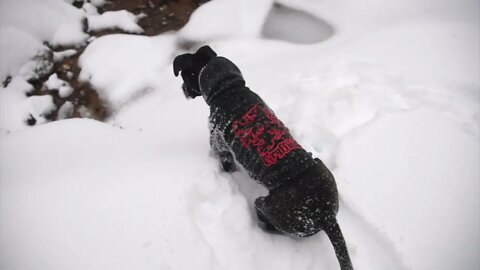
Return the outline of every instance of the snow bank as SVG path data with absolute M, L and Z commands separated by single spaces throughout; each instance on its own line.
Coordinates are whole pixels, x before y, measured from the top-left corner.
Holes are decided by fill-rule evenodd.
M 142 33 L 143 29 L 137 24 L 138 18 L 132 13 L 125 10 L 118 11 L 111 11 L 105 12 L 100 15 L 91 15 L 87 17 L 88 21 L 88 31 L 99 31 L 109 29 L 119 29 L 128 33 Z
M 23 0 L 21 1 L 11 0 L 2 1 L 0 21 L 2 26 L 14 26 L 30 34 L 35 38 L 41 41 L 48 41 L 55 45 L 69 45 L 78 43 L 84 41 L 86 36 L 82 31 L 82 26 L 81 21 L 83 17 L 81 11 L 61 0 L 44 0 L 40 1 L 32 0 Z
M 3 22 L 0 29 L 0 59 L 3 59 L 0 62 L 0 80 L 3 81 L 8 75 L 17 73 L 23 65 L 40 52 L 44 50 L 44 47 L 41 41 L 35 38 L 29 34 L 15 27 L 3 26 Z
M 271 7 L 273 0 L 250 0 L 246 1 L 224 0 L 216 0 L 204 4 L 197 9 L 192 15 L 188 23 L 179 31 L 178 36 L 181 43 L 203 43 L 217 39 L 236 37 L 255 37 L 259 36 L 264 21 Z
M 338 1 L 338 5 L 326 1 L 276 0 L 284 5 L 308 12 L 324 20 L 333 26 L 335 33 L 325 44 L 333 54 L 332 58 L 345 58 L 353 60 L 376 62 L 399 68 L 423 78 L 446 79 L 480 83 L 480 33 L 478 29 L 480 4 L 477 0 L 454 1 L 448 0 L 427 0 L 420 3 L 414 0 L 400 1 L 393 1 L 371 0 L 364 2 L 349 0 Z
M 312 44 L 321 42 L 331 37 L 334 33 L 334 29 L 326 22 L 314 16 L 309 13 L 278 4 L 274 4 L 270 10 L 266 19 L 262 27 L 262 36 L 266 38 L 273 39 L 284 40 L 290 42 L 301 44 Z
M 397 114 L 387 113 L 381 114 L 377 120 L 360 132 L 345 139 L 340 146 L 337 175 L 345 183 L 343 197 L 349 208 L 361 209 L 361 215 L 367 220 L 375 221 L 375 225 L 394 243 L 400 254 L 412 269 L 475 269 L 480 263 L 478 241 L 480 237 L 479 203 L 480 177 L 478 166 L 480 159 L 480 150 L 479 137 L 466 133 L 456 121 L 443 117 L 441 112 L 424 107 L 407 113 Z
M 41 124 L 47 122 L 46 117 L 56 109 L 52 97 L 48 95 L 27 97 L 27 93 L 33 91 L 33 86 L 27 82 L 24 78 L 19 76 L 13 78 L 7 88 L 0 88 L 0 129 L 4 131 L 15 131 L 26 127 L 29 118 L 34 117 L 37 124 Z
M 181 171 L 182 165 L 176 162 L 179 152 L 171 151 L 168 160 L 158 149 L 165 149 L 169 144 L 159 144 L 152 148 L 152 140 L 146 140 L 141 132 L 129 132 L 91 120 L 65 120 L 29 129 L 1 139 L 0 170 L 0 209 L 1 269 L 103 269 L 108 268 L 127 269 L 159 267 L 167 269 L 173 266 L 178 269 L 187 269 L 194 265 L 201 269 L 213 269 L 211 262 L 211 252 L 189 219 L 185 179 L 159 167 L 167 166 Z M 185 162 L 194 164 L 192 155 L 190 159 L 184 155 Z M 138 213 L 149 213 L 143 217 Z M 196 166 L 189 166 L 194 171 Z
M 47 42 L 53 45 L 72 45 L 84 42 L 88 36 L 82 32 L 82 13 L 74 7 L 61 0 L 45 0 L 41 1 L 31 0 L 5 0 L 0 3 L 0 57 L 2 60 L 0 63 L 0 79 L 2 80 L 8 75 L 17 75 L 18 70 L 30 59 L 43 49 L 43 42 Z
M 59 109 L 57 113 L 57 120 L 61 120 L 66 119 L 71 117 L 73 112 L 74 106 L 72 102 L 66 101 Z
M 44 85 L 46 86 L 48 90 L 53 90 L 58 91 L 59 96 L 63 98 L 65 98 L 69 96 L 73 93 L 73 89 L 66 81 L 59 79 L 57 74 L 55 73 L 48 78 Z
M 33 86 L 28 83 L 21 77 L 14 77 L 7 88 L 0 88 L 0 127 L 3 131 L 8 130 L 15 130 L 19 128 L 24 126 L 28 117 L 27 113 L 20 104 L 24 103 L 26 99 L 26 93 L 33 91 Z
M 77 54 L 77 50 L 73 49 L 66 49 L 68 50 L 53 52 L 53 61 L 56 62 L 60 62 L 64 60 L 66 58 L 68 58 L 76 54 Z
M 106 101 L 111 103 L 113 109 L 115 110 L 134 100 L 149 91 L 156 87 L 160 87 L 162 80 L 160 73 L 171 61 L 171 55 L 174 50 L 174 37 L 171 35 L 166 35 L 150 38 L 151 37 L 119 34 L 105 36 L 94 40 L 85 50 L 79 60 L 79 64 L 82 70 L 79 76 L 80 80 L 88 80 Z

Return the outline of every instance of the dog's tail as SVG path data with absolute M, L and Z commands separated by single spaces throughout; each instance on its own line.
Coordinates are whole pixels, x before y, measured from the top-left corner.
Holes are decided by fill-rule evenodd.
M 326 222 L 327 220 L 326 225 L 324 229 L 332 244 L 334 248 L 336 256 L 339 262 L 341 270 L 353 270 L 353 266 L 349 255 L 345 240 L 342 233 L 334 214 L 327 216 Z

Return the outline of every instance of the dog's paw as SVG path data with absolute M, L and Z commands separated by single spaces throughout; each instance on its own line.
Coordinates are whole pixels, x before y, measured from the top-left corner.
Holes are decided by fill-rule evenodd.
M 220 153 L 219 157 L 221 165 L 224 171 L 228 172 L 232 172 L 236 170 L 235 162 L 233 157 L 231 153 L 229 152 L 224 152 Z
M 265 222 L 259 220 L 258 222 L 258 226 L 264 231 L 268 233 L 273 234 L 283 235 L 284 233 L 277 229 L 276 227 L 269 223 L 265 223 Z
M 267 221 L 267 220 L 261 212 L 257 210 L 257 218 L 258 218 L 257 222 L 260 228 L 266 232 L 276 234 L 284 234 L 274 226 Z
M 236 170 L 236 167 L 234 162 L 228 161 L 223 161 L 225 162 L 221 162 L 221 165 L 224 171 L 227 172 L 232 172 Z

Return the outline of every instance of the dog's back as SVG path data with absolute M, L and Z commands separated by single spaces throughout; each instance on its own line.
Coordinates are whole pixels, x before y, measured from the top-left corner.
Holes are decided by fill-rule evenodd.
M 227 59 L 220 57 L 213 58 L 200 74 L 200 89 L 205 99 L 210 106 L 210 118 L 212 133 L 222 137 L 217 139 L 217 143 L 224 143 L 234 155 L 236 160 L 248 171 L 251 177 L 264 185 L 269 189 L 275 188 L 295 178 L 302 172 L 315 164 L 311 154 L 307 152 L 294 140 L 289 131 L 259 96 L 246 87 L 241 74 L 236 66 Z M 226 146 L 219 146 L 220 149 Z

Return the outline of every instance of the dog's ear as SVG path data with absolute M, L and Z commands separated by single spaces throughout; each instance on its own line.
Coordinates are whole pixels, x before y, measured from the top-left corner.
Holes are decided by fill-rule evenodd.
M 187 54 L 183 54 L 178 56 L 174 59 L 173 66 L 175 76 L 178 76 L 180 71 L 190 68 L 194 65 L 193 60 L 193 55 L 188 53 Z
M 201 63 L 205 63 L 205 64 L 212 58 L 216 57 L 217 55 L 211 48 L 211 47 L 207 45 L 198 49 L 195 55 Z

